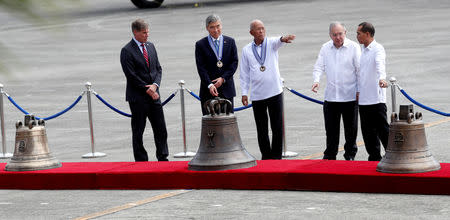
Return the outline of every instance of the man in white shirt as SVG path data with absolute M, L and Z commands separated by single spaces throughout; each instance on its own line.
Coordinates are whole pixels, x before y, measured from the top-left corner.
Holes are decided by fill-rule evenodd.
M 272 159 L 282 159 L 282 114 L 283 110 L 282 95 L 283 90 L 279 71 L 278 60 L 278 49 L 285 43 L 290 43 L 295 39 L 295 35 L 289 35 L 280 37 L 266 38 L 265 33 L 265 28 L 263 22 L 259 20 L 253 20 L 250 25 L 250 33 L 254 38 L 253 42 L 249 43 L 243 48 L 240 69 L 240 81 L 242 93 L 242 104 L 248 106 L 248 94 L 250 89 L 250 98 L 252 102 L 253 110 L 257 129 L 258 141 L 263 160 Z M 270 118 L 270 123 L 272 131 L 272 146 L 271 146 L 268 133 L 268 113 Z
M 329 33 L 331 40 L 323 44 L 314 67 L 313 75 L 314 81 L 312 88 L 313 93 L 318 91 L 321 73 L 326 73 L 327 79 L 327 84 L 325 92 L 325 101 L 323 106 L 325 126 L 327 139 L 326 142 L 326 148 L 323 159 L 335 160 L 338 150 L 340 131 L 340 119 L 342 115 L 344 125 L 345 137 L 344 150 L 345 148 L 344 158 L 347 160 L 353 160 L 357 152 L 356 140 L 357 134 L 357 125 L 358 105 L 356 101 L 357 97 L 357 73 L 359 69 L 359 65 L 361 50 L 358 44 L 346 38 L 346 30 L 344 25 L 339 22 L 332 22 L 329 27 Z
M 385 148 L 387 147 L 389 131 L 389 125 L 387 121 L 386 92 L 386 88 L 388 84 L 386 81 L 385 60 L 386 54 L 383 46 L 374 40 L 375 31 L 374 26 L 370 23 L 364 22 L 358 25 L 357 34 L 357 38 L 360 44 L 363 44 L 362 52 L 360 62 L 360 68 L 358 80 L 359 100 L 359 108 L 361 123 L 361 128 L 366 149 L 369 155 L 368 161 L 380 161 L 382 157 L 380 153 L 380 140 Z

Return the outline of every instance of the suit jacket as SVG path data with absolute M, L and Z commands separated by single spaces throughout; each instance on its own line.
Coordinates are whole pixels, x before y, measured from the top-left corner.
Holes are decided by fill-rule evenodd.
M 145 44 L 149 60 L 149 68 L 147 65 L 142 52 L 136 43 L 133 39 L 122 48 L 120 58 L 122 68 L 127 80 L 126 93 L 126 101 L 131 102 L 160 102 L 160 99 L 154 101 L 146 92 L 148 88 L 144 86 L 155 83 L 159 86 L 161 82 L 162 69 L 160 65 L 155 47 L 153 43 L 147 42 Z M 159 94 L 159 89 L 157 91 Z
M 196 42 L 195 49 L 195 55 L 198 73 L 201 79 L 200 92 L 200 97 L 211 96 L 208 87 L 211 81 L 219 77 L 223 77 L 225 79 L 225 83 L 220 87 L 218 89 L 219 94 L 221 94 L 226 98 L 230 98 L 236 96 L 235 87 L 233 77 L 238 65 L 238 58 L 236 45 L 234 39 L 230 37 L 223 35 L 223 53 L 222 57 L 223 67 L 218 69 L 217 64 L 217 59 L 213 50 L 210 45 L 208 41 L 208 37 L 205 37 L 200 40 Z

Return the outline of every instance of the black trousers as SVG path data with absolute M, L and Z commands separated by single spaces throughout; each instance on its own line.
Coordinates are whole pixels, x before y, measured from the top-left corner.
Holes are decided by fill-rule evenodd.
M 356 101 L 344 102 L 331 102 L 325 101 L 323 107 L 324 117 L 325 121 L 326 137 L 326 148 L 323 159 L 336 160 L 336 156 L 338 152 L 339 139 L 340 135 L 340 120 L 342 115 L 344 127 L 345 139 L 344 150 L 345 148 L 344 158 L 347 160 L 353 160 L 357 152 L 356 139 L 357 135 L 358 115 L 358 106 Z
M 156 147 L 156 156 L 159 161 L 167 161 L 168 153 L 167 137 L 167 133 L 163 110 L 162 106 L 160 101 L 156 102 L 147 102 L 143 103 L 139 102 L 129 102 L 130 109 L 132 114 L 131 119 L 133 150 L 135 161 L 148 161 L 148 156 L 143 144 L 143 135 L 146 125 L 146 121 L 148 117 L 151 124 L 154 136 L 155 143 Z
M 258 142 L 259 146 L 262 156 L 262 160 L 273 159 L 282 159 L 282 148 L 283 140 L 282 136 L 283 132 L 282 127 L 283 97 L 283 93 L 263 100 L 253 101 L 252 102 L 253 111 L 257 129 Z M 268 128 L 268 114 L 270 118 L 270 124 L 272 132 L 272 147 L 269 139 Z
M 386 149 L 388 143 L 389 129 L 389 125 L 387 119 L 387 108 L 385 103 L 380 103 L 372 105 L 359 105 L 360 118 L 361 122 L 361 126 L 363 138 L 368 155 L 369 153 L 368 161 L 380 161 L 382 157 L 380 153 L 380 140 L 385 149 Z
M 207 101 L 214 98 L 215 97 L 209 94 L 207 95 L 204 96 L 206 97 L 200 97 L 201 107 L 203 116 L 208 114 L 207 110 L 204 105 Z M 219 94 L 219 97 L 229 100 L 231 103 L 231 113 L 235 112 L 234 111 L 233 109 L 234 107 L 234 97 L 227 98 L 225 97 L 221 94 Z

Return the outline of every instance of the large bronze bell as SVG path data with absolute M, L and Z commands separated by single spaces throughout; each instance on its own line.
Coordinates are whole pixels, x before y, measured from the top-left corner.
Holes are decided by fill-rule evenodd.
M 425 128 L 422 119 L 422 114 L 419 112 L 413 113 L 413 105 L 401 105 L 399 116 L 394 112 L 391 117 L 391 121 L 389 133 L 388 145 L 384 156 L 377 166 L 376 171 L 388 173 L 417 173 L 433 171 L 440 169 L 440 165 L 434 158 L 428 148 L 425 132 Z
M 205 102 L 205 108 L 208 110 L 209 114 L 202 117 L 202 125 L 201 138 L 198 151 L 193 159 L 188 164 L 188 170 L 205 171 L 210 171 L 234 169 L 246 168 L 256 166 L 256 159 L 248 153 L 242 144 L 235 115 L 231 111 L 232 106 L 230 101 L 222 98 L 215 98 Z
M 16 131 L 15 148 L 13 156 L 4 169 L 7 171 L 29 171 L 49 169 L 61 167 L 61 163 L 52 156 L 49 151 L 45 127 L 45 123 L 43 119 L 37 121 L 33 115 L 26 115 L 23 125 L 21 121 L 16 122 Z

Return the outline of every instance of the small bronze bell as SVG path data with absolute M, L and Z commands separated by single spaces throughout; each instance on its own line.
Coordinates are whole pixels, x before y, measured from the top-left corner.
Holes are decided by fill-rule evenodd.
M 397 113 L 392 113 L 389 134 L 388 145 L 384 156 L 377 166 L 376 171 L 388 173 L 417 173 L 433 171 L 440 169 L 440 165 L 433 157 L 427 145 L 427 143 L 424 124 L 422 120 L 422 114 L 419 112 L 413 113 L 413 105 L 401 105 L 399 115 L 397 118 Z
M 40 119 L 36 124 L 36 118 L 32 115 L 25 115 L 24 125 L 21 121 L 16 122 L 16 131 L 15 148 L 13 156 L 4 169 L 7 171 L 29 171 L 49 169 L 61 167 L 61 163 L 52 156 L 49 151 L 45 127 L 45 123 L 43 119 Z

